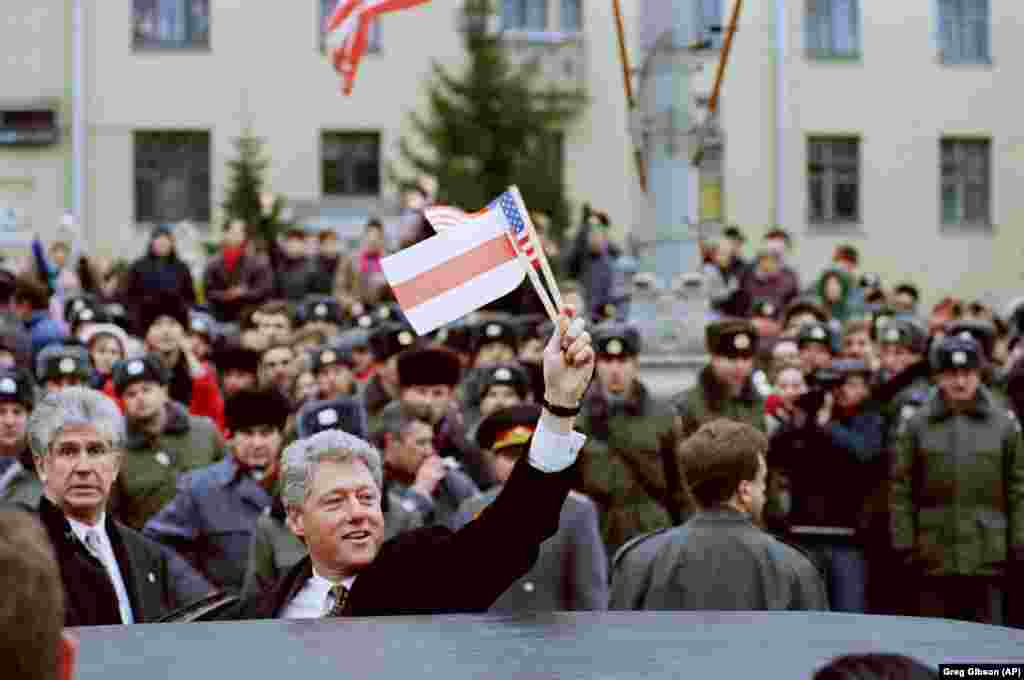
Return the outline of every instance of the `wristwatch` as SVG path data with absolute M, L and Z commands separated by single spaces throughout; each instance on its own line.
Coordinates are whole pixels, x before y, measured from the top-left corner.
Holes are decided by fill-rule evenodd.
M 542 407 L 554 415 L 560 417 L 572 417 L 578 415 L 581 409 L 581 405 L 579 402 L 573 407 L 558 406 L 551 403 L 547 400 L 546 395 L 542 400 Z

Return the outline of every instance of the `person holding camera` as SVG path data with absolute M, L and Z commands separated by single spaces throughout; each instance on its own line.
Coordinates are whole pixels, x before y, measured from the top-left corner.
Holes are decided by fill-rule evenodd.
M 883 421 L 869 400 L 871 371 L 866 362 L 856 359 L 840 359 L 832 362 L 828 368 L 820 368 L 809 375 L 807 391 L 795 399 L 791 416 L 772 437 L 768 462 L 776 479 L 770 485 L 778 494 L 773 504 L 776 514 L 772 522 L 785 535 L 805 550 L 825 573 L 832 609 L 847 612 L 864 612 L 867 569 L 861 535 L 864 524 L 864 500 L 879 481 L 874 463 L 881 454 Z

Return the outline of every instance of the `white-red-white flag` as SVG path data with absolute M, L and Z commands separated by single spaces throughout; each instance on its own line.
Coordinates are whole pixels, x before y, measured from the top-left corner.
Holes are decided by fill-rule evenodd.
M 459 229 L 446 229 L 419 243 L 381 260 L 382 270 L 410 324 L 418 334 L 423 335 L 460 318 L 513 291 L 522 283 L 525 275 L 511 240 L 510 226 L 501 208 L 488 208 L 461 224 Z
M 426 208 L 423 212 L 426 219 L 437 232 L 450 228 L 461 227 L 488 210 L 498 209 L 503 212 L 519 249 L 528 259 L 535 269 L 541 267 L 539 255 L 533 244 L 530 232 L 526 225 L 527 218 L 525 208 L 517 192 L 510 189 L 492 202 L 484 210 L 473 213 L 467 213 L 458 207 L 437 205 Z
M 429 0 L 339 0 L 334 12 L 327 22 L 325 29 L 327 50 L 334 67 L 342 78 L 343 93 L 347 95 L 351 93 L 359 63 L 367 48 L 370 24 L 381 14 L 411 7 L 429 2 Z

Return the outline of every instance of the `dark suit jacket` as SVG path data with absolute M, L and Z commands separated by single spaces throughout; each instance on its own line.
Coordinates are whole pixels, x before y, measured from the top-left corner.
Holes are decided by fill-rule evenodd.
M 755 526 L 746 516 L 727 507 L 699 512 L 682 525 L 626 544 L 613 559 L 611 610 L 828 610 L 824 583 L 814 566 L 803 554 Z
M 372 564 L 359 573 L 349 596 L 345 614 L 353 616 L 377 616 L 485 612 L 493 602 L 534 564 L 542 542 L 556 533 L 562 506 L 569 492 L 575 468 L 553 474 L 546 474 L 530 466 L 524 457 L 517 465 L 499 497 L 475 520 L 456 533 L 442 527 L 418 529 L 400 535 L 385 543 Z M 254 596 L 243 601 L 226 619 L 278 618 L 312 574 L 311 560 L 307 557 L 290 570 L 267 597 Z
M 65 626 L 117 625 L 122 623 L 115 589 L 103 566 L 76 537 L 61 510 L 43 497 L 38 508 L 39 516 L 53 545 L 61 572 L 65 595 Z M 135 621 L 139 623 L 156 621 L 171 610 L 173 601 L 167 559 L 160 546 L 116 521 L 107 513 L 105 529 L 110 539 L 130 600 Z

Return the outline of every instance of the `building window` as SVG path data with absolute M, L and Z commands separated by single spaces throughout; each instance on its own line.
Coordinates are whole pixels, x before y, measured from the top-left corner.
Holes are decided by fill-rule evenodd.
M 133 43 L 135 48 L 209 48 L 210 27 L 209 0 L 134 0 L 134 32 Z
M 944 225 L 989 226 L 991 222 L 990 140 L 966 140 L 942 139 L 941 144 L 941 202 L 942 220 Z
M 548 27 L 547 19 L 548 11 L 548 0 L 503 0 L 502 24 L 505 29 L 529 31 L 545 31 Z
M 722 48 L 723 36 L 722 0 L 701 0 L 697 4 L 698 17 L 697 22 L 699 34 L 695 40 L 703 47 L 717 49 Z
M 567 33 L 576 33 L 582 31 L 582 0 L 561 0 L 560 31 Z
M 211 212 L 211 171 L 210 134 L 206 131 L 136 131 L 134 135 L 135 175 L 135 218 L 137 223 L 171 223 L 185 220 L 209 224 Z
M 375 132 L 355 132 L 323 131 L 321 140 L 322 180 L 323 194 L 331 196 L 359 196 L 378 195 L 380 191 L 380 134 Z
M 318 30 L 320 51 L 324 51 L 326 44 L 326 26 L 337 5 L 337 0 L 319 0 L 320 8 Z M 371 22 L 368 33 L 367 52 L 370 53 L 379 52 L 382 48 L 382 39 L 380 22 L 380 18 L 378 17 Z
M 990 63 L 990 17 L 988 0 L 939 0 L 939 25 L 940 57 L 944 63 Z
M 806 25 L 806 48 L 809 58 L 855 58 L 860 56 L 859 5 L 858 0 L 807 0 Z
M 808 147 L 808 172 L 809 222 L 813 224 L 856 223 L 860 222 L 860 203 L 859 138 L 811 138 Z

